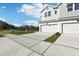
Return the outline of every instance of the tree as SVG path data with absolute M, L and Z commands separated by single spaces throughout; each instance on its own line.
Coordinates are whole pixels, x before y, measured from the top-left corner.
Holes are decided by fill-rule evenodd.
M 5 30 L 16 29 L 17 27 L 11 24 L 9 24 L 6 22 L 0 21 L 0 30 Z

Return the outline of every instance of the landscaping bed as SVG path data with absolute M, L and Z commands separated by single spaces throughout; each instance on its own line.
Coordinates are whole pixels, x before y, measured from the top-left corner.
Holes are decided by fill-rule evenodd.
M 55 34 L 51 36 L 44 40 L 44 41 L 48 42 L 53 43 L 58 39 L 59 36 L 60 38 L 61 33 L 57 32 Z

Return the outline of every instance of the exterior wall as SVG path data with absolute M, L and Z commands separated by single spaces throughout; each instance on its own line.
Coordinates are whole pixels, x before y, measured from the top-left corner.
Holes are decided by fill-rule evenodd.
M 59 20 L 59 18 L 65 18 L 65 17 L 73 17 L 73 16 L 79 16 L 79 10 L 73 10 L 73 11 L 69 11 L 69 12 L 67 12 L 67 4 L 66 3 L 63 3 L 62 5 L 59 6 L 59 8 L 57 9 L 58 11 L 57 12 L 58 14 L 57 14 L 55 16 L 54 11 L 55 9 L 52 8 L 49 8 L 49 10 L 46 9 L 42 12 L 42 18 L 41 21 L 46 21 L 46 20 Z M 41 30 L 40 31 L 44 30 L 47 31 L 48 33 L 49 31 L 52 32 L 52 29 L 53 29 L 53 25 L 52 25 L 52 29 L 50 30 L 48 27 L 42 28 L 43 26 L 42 25 L 49 25 L 50 24 L 51 25 L 51 24 L 57 24 L 57 27 L 55 32 L 57 31 L 57 32 L 63 33 L 63 31 L 67 31 L 67 32 L 76 33 L 78 32 L 79 33 L 79 29 L 77 28 L 79 26 L 79 24 L 72 25 L 71 23 L 77 23 L 77 20 L 76 19 L 73 19 L 73 20 L 68 20 L 66 21 L 66 20 L 65 21 L 52 22 L 52 23 L 48 23 L 48 24 L 47 23 L 42 23 L 42 24 L 40 24 L 40 26 L 39 26 Z M 48 11 L 52 11 L 51 16 L 50 17 L 44 17 L 44 13 Z M 65 23 L 70 23 L 71 25 Z M 64 27 L 63 24 L 66 24 Z M 66 29 L 66 28 L 69 28 L 69 29 Z M 63 30 L 63 28 L 65 29 Z M 77 30 L 77 31 L 74 31 Z M 66 25 L 68 25 L 66 26 Z M 64 19 L 63 19 L 64 20 Z M 48 29 L 47 28 L 48 28 Z M 46 30 L 47 29 L 47 30 Z M 64 33 L 65 33 L 65 32 Z
M 54 10 L 55 11 L 52 7 L 48 7 L 48 11 L 46 8 L 41 14 L 41 21 L 50 20 L 54 20 L 59 18 L 59 14 L 58 11 L 60 10 L 56 9 L 57 10 L 57 14 L 54 14 Z M 51 16 L 45 17 L 44 18 L 44 13 L 49 11 L 50 11 L 51 11 Z
M 39 23 L 39 32 L 42 32 L 42 27 Z
M 71 17 L 75 16 L 79 16 L 79 10 L 75 10 L 73 9 L 73 11 L 69 11 L 68 13 L 67 9 L 67 5 L 68 4 L 64 3 L 63 4 L 59 6 L 57 10 L 57 14 L 54 14 L 55 9 L 52 8 L 54 7 L 47 7 L 48 9 L 49 10 L 45 9 L 41 14 L 41 21 L 52 20 L 59 20 L 59 18 Z M 51 16 L 47 17 L 44 17 L 44 13 L 49 11 L 50 11 L 51 11 Z M 73 8 L 74 8 L 74 2 L 73 4 Z
M 67 9 L 67 5 L 68 4 L 64 3 L 63 4 L 59 6 L 59 18 L 69 17 L 78 16 L 79 16 L 79 10 L 74 10 L 74 3 L 73 6 L 73 11 L 69 11 L 68 13 Z
M 58 32 L 58 24 L 51 24 L 49 25 L 42 25 L 42 32 L 52 32 L 53 33 Z
M 54 31 L 54 32 L 60 32 L 60 33 L 63 33 L 63 24 L 66 24 L 66 23 L 77 23 L 77 20 L 70 20 L 70 21 L 60 21 L 60 22 L 53 22 L 53 23 L 49 23 L 46 25 L 46 24 L 41 24 L 41 29 L 40 30 L 41 30 L 41 32 L 53 32 Z M 51 25 L 53 27 L 50 29 L 50 27 L 45 27 L 43 28 L 43 25 L 45 26 L 46 25 L 47 26 L 47 25 Z M 54 28 L 54 26 L 52 25 L 57 24 L 57 28 L 55 27 L 55 30 L 52 29 Z M 73 26 L 72 26 L 73 27 Z M 45 31 L 44 31 L 45 30 Z M 52 30 L 53 30 L 53 31 Z

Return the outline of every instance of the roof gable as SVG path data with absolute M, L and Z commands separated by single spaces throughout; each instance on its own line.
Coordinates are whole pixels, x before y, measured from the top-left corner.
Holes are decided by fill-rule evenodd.
M 58 6 L 62 5 L 62 3 L 58 3 L 60 4 L 57 4 L 57 6 L 53 7 L 50 8 L 55 8 L 53 9 L 60 7 Z M 41 12 L 41 13 L 46 9 L 50 6 L 48 6 L 44 8 Z
M 43 12 L 48 6 L 44 8 L 41 12 Z

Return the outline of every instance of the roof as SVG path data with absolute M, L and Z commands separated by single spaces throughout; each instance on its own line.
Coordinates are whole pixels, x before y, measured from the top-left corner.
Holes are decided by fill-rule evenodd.
M 58 9 L 58 6 L 54 7 L 52 8 L 54 9 Z
M 57 6 L 59 6 L 64 3 L 58 3 Z
M 62 3 L 58 3 L 57 6 L 51 8 L 57 9 Z M 51 7 L 52 6 L 47 6 L 40 12 L 43 12 L 47 7 Z
M 42 12 L 49 6 L 47 6 L 40 12 Z

